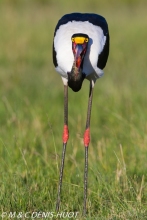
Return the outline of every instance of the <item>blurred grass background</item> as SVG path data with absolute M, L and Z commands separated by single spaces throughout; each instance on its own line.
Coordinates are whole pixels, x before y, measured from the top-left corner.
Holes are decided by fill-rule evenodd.
M 97 81 L 94 91 L 94 95 L 91 124 L 91 143 L 89 149 L 89 161 L 88 214 L 87 219 L 147 219 L 147 165 L 146 161 L 147 149 L 147 109 L 146 105 L 147 89 L 147 76 L 146 72 L 147 66 L 147 15 L 146 11 L 147 2 L 142 0 L 114 0 L 110 1 L 106 0 L 80 0 L 71 1 L 65 0 L 0 0 L 0 7 L 0 116 L 0 152 L 1 156 L 0 177 L 0 196 L 1 212 L 7 212 L 14 211 L 18 212 L 49 211 L 55 211 L 55 206 L 61 153 L 62 149 L 63 107 L 63 86 L 59 75 L 55 72 L 52 60 L 52 43 L 55 25 L 63 14 L 74 12 L 93 12 L 103 15 L 108 20 L 111 41 L 110 54 L 104 77 Z M 82 140 L 85 126 L 87 107 L 89 84 L 85 79 L 82 90 L 78 93 L 74 93 L 69 89 L 69 121 L 70 137 L 67 148 L 63 184 L 61 211 L 79 211 L 78 219 L 82 219 L 83 193 L 84 148 Z

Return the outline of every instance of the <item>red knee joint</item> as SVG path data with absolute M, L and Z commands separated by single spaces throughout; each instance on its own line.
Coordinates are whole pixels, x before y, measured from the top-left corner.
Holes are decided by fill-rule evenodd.
M 63 132 L 63 137 L 62 135 L 63 143 L 67 143 L 69 136 L 68 126 L 66 125 L 64 125 Z
M 90 129 L 88 127 L 85 131 L 84 136 L 84 146 L 87 147 L 89 146 L 90 140 Z

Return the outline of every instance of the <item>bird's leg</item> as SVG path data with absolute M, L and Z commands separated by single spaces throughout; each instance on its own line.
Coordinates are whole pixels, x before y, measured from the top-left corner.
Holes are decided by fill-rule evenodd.
M 90 141 L 90 121 L 91 113 L 92 103 L 93 91 L 92 82 L 90 82 L 89 101 L 88 99 L 88 109 L 87 114 L 86 127 L 84 135 L 84 139 L 85 153 L 85 159 L 84 176 L 84 200 L 83 215 L 86 215 L 87 207 L 86 205 L 87 201 L 87 187 L 88 171 L 88 149 Z
M 62 181 L 63 175 L 64 165 L 65 155 L 67 142 L 69 137 L 68 124 L 68 86 L 64 85 L 64 121 L 63 136 L 62 135 L 63 141 L 63 145 L 62 156 L 60 170 L 59 183 L 58 188 L 58 192 L 56 206 L 56 211 L 58 211 L 60 206 L 60 198 L 62 185 Z

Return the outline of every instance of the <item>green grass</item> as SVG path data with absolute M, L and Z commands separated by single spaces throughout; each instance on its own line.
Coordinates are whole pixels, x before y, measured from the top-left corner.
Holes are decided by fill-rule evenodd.
M 55 71 L 52 62 L 52 42 L 55 25 L 63 14 L 75 11 L 99 13 L 106 17 L 109 24 L 111 44 L 110 56 L 105 71 L 104 77 L 97 81 L 94 91 L 91 125 L 91 141 L 89 149 L 88 200 L 88 214 L 86 219 L 113 220 L 126 219 L 130 220 L 139 219 L 143 220 L 147 219 L 147 164 L 146 160 L 147 150 L 147 109 L 146 104 L 147 86 L 147 56 L 146 41 L 147 37 L 146 24 L 147 19 L 146 6 L 146 1 L 112 1 L 111 5 L 109 1 L 63 1 L 32 1 L 12 1 L 0 1 L 0 88 L 0 153 L 1 157 L 0 166 L 0 214 L 4 212 L 55 212 L 55 207 L 57 192 L 62 145 L 63 113 L 63 86 L 60 77 Z M 83 180 L 84 158 L 83 135 L 85 126 L 87 106 L 89 84 L 86 80 L 80 93 L 74 93 L 69 89 L 69 121 L 70 137 L 67 148 L 62 193 L 61 212 L 79 212 L 77 219 L 82 219 L 83 197 Z

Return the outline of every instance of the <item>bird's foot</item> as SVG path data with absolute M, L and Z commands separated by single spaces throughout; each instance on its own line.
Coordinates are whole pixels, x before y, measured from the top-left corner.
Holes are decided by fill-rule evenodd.
M 63 137 L 62 135 L 63 143 L 67 143 L 69 137 L 69 133 L 68 126 L 66 125 L 64 125 L 63 132 Z
M 89 146 L 90 140 L 90 128 L 88 128 L 85 130 L 84 137 L 84 146 L 87 147 Z

